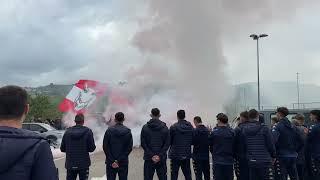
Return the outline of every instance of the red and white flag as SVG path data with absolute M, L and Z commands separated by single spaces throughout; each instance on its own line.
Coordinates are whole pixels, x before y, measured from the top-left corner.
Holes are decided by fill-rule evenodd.
M 88 80 L 79 80 L 73 87 L 71 90 L 61 103 L 60 102 L 59 108 L 61 112 L 68 112 L 72 111 L 76 113 L 82 113 L 86 111 L 98 98 L 104 95 L 107 89 L 107 85 L 96 81 Z

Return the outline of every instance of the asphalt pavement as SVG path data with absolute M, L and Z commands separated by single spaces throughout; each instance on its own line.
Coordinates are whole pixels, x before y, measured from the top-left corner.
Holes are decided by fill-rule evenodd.
M 142 149 L 137 148 L 133 150 L 134 151 L 130 154 L 129 171 L 128 180 L 143 180 L 143 163 L 144 165 L 143 157 L 143 153 Z M 103 152 L 98 152 L 96 153 L 91 155 L 92 167 L 91 165 L 90 171 L 90 175 L 89 180 L 94 180 L 91 178 L 100 178 L 106 175 L 105 168 L 105 156 Z M 60 180 L 65 180 L 66 178 L 66 171 L 64 167 L 65 159 L 66 158 L 62 158 L 55 160 L 56 165 L 59 170 L 59 176 Z M 179 174 L 180 174 L 179 179 L 180 180 L 184 179 L 181 170 Z M 168 180 L 170 180 L 170 171 L 169 167 L 168 168 Z M 157 179 L 155 174 L 154 179 L 155 180 Z M 168 160 L 168 165 L 169 166 L 169 162 Z

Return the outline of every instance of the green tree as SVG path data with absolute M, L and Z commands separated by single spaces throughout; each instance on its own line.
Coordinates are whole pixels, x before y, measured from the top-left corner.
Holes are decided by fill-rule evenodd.
M 54 119 L 58 117 L 61 117 L 62 113 L 58 111 L 57 107 L 58 105 L 58 100 L 56 100 L 56 98 L 43 95 L 36 95 L 34 96 L 29 96 L 29 102 L 30 108 L 29 113 L 27 117 L 27 121 L 33 121 L 36 119 L 41 119 L 41 122 L 45 122 L 47 118 L 48 119 Z

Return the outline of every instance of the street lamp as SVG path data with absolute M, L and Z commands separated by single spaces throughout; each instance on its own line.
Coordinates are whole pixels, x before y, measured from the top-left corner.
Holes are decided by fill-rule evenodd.
M 260 90 L 260 66 L 259 57 L 260 59 L 259 54 L 259 39 L 261 38 L 268 37 L 268 35 L 266 34 L 261 34 L 259 35 L 255 34 L 251 34 L 250 37 L 257 41 L 257 74 L 258 78 L 257 76 L 258 80 L 258 108 L 259 112 L 261 109 Z

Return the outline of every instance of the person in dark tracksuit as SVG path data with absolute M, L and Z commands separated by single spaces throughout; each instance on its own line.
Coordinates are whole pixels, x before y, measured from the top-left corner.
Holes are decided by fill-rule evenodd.
M 209 137 L 210 150 L 212 154 L 213 162 L 213 171 L 214 179 L 217 180 L 233 180 L 233 164 L 234 164 L 235 132 L 229 127 L 228 122 L 228 118 L 225 114 L 221 113 L 217 115 L 217 119 L 218 123 L 217 125 L 213 130 Z
M 320 145 L 319 141 L 320 137 L 320 110 L 314 110 L 310 112 L 310 118 L 315 124 L 310 127 L 309 132 L 307 138 L 307 147 L 308 155 L 309 153 L 311 159 L 310 163 L 311 163 L 309 167 L 310 167 L 311 176 L 312 180 L 319 180 L 320 178 Z
M 299 179 L 300 180 L 304 180 L 306 175 L 306 170 L 305 172 L 306 166 L 305 149 L 305 145 L 298 154 L 297 163 L 297 168 Z M 308 127 L 307 129 L 304 125 L 304 116 L 301 114 L 297 114 L 294 118 L 293 124 L 300 130 L 301 134 L 303 134 L 303 139 L 305 143 L 304 143 L 306 146 L 306 139 L 308 132 Z
M 171 180 L 177 180 L 178 178 L 179 169 L 181 168 L 186 180 L 190 180 L 192 179 L 191 172 L 191 167 L 190 163 L 191 155 L 191 150 L 193 134 L 193 127 L 190 122 L 186 121 L 185 118 L 185 111 L 180 109 L 177 113 L 178 122 L 174 124 L 170 127 L 170 144 L 169 157 L 171 160 Z
M 131 153 L 133 146 L 133 141 L 131 131 L 130 129 L 123 125 L 125 118 L 124 114 L 121 112 L 115 113 L 115 120 L 116 124 L 113 126 L 108 128 L 105 134 L 103 142 L 103 149 L 105 153 L 106 157 L 106 166 L 107 180 L 115 180 L 118 173 L 119 180 L 127 180 L 128 176 L 129 153 Z
M 248 116 L 248 112 L 246 111 L 240 113 L 240 117 L 238 126 L 235 129 L 235 147 L 237 151 L 236 150 L 235 157 L 236 155 L 235 161 L 236 159 L 235 166 L 235 173 L 237 177 L 238 180 L 248 180 L 249 178 L 249 171 L 247 155 L 246 151 L 246 147 L 241 134 L 242 128 L 247 124 L 249 119 Z
M 262 180 L 273 179 L 273 172 L 272 163 L 276 156 L 275 146 L 274 145 L 270 129 L 259 121 L 259 113 L 255 109 L 251 109 L 248 114 L 249 118 L 249 122 L 242 126 L 240 138 L 242 138 L 241 143 L 245 144 L 245 147 L 248 161 L 249 173 L 249 180 Z
M 274 174 L 274 179 L 276 180 L 280 180 L 282 179 L 280 166 L 279 159 L 277 156 L 273 164 Z M 276 117 L 272 117 L 271 120 L 271 129 L 273 130 L 279 122 L 279 119 Z
M 47 140 L 35 133 L 27 130 L 22 129 L 22 122 L 24 121 L 29 110 L 29 106 L 27 102 L 27 93 L 23 88 L 15 86 L 5 86 L 0 88 L 0 180 L 58 180 L 57 171 L 53 159 L 49 144 Z
M 84 118 L 83 114 L 79 114 L 75 116 L 75 121 L 76 125 L 72 127 L 67 129 L 62 139 L 60 148 L 61 152 L 66 152 L 66 159 L 65 166 L 67 170 L 67 180 L 76 180 L 78 175 L 80 180 L 87 180 L 89 176 L 89 168 L 91 164 L 90 155 L 89 157 L 89 152 L 93 152 L 96 148 L 92 130 L 87 127 L 83 126 L 84 122 Z
M 197 115 L 194 119 L 194 123 L 196 127 L 194 131 L 193 138 L 193 154 L 192 154 L 195 176 L 196 176 L 196 180 L 202 180 L 203 178 L 202 177 L 204 176 L 204 180 L 210 180 L 210 174 L 209 153 L 209 140 L 208 140 L 210 132 L 209 132 L 208 128 L 203 125 L 202 122 L 201 118 Z
M 281 174 L 281 180 L 287 180 L 288 174 L 291 180 L 298 180 L 298 175 L 296 165 L 297 158 L 298 156 L 298 152 L 300 152 L 304 145 L 303 136 L 297 127 L 295 126 L 288 120 L 287 115 L 289 114 L 289 110 L 285 107 L 281 107 L 277 109 L 277 116 L 280 121 L 276 124 L 272 130 L 272 132 L 276 148 L 277 154 L 277 158 L 279 162 Z
M 169 147 L 170 141 L 170 137 L 168 128 L 164 122 L 159 119 L 161 115 L 159 108 L 155 108 L 151 110 L 151 120 L 147 124 L 143 126 L 141 133 L 141 145 L 144 151 L 144 180 L 153 180 L 154 173 L 157 172 L 158 178 L 160 180 L 167 180 L 167 167 L 166 163 L 167 159 L 167 151 Z

